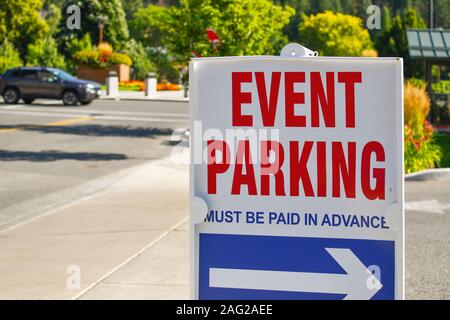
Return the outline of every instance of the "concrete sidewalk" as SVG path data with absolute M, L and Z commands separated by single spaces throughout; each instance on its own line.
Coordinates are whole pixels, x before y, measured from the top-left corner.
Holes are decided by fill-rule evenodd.
M 188 175 L 187 166 L 172 164 L 169 158 L 144 164 L 133 169 L 131 173 L 105 190 L 29 222 L 0 233 L 0 299 L 143 299 L 188 298 Z M 81 279 L 81 288 L 72 288 L 66 284 L 75 284 L 73 270 L 79 267 Z

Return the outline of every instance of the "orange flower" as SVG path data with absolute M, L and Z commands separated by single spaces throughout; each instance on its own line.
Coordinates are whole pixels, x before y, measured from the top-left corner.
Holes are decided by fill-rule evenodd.
M 158 83 L 157 86 L 157 90 L 160 91 L 166 91 L 164 90 L 171 91 L 176 91 L 181 89 L 181 86 L 177 84 L 167 83 Z

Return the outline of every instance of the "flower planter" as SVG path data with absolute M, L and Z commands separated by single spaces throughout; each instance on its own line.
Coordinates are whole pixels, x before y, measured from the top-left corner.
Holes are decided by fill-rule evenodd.
M 87 65 L 78 65 L 76 68 L 76 74 L 78 78 L 90 80 L 98 82 L 102 84 L 106 84 L 106 79 L 110 71 L 114 71 L 117 72 L 119 78 L 119 82 L 129 81 L 130 75 L 130 66 L 123 64 L 113 65 L 106 68 L 98 68 Z

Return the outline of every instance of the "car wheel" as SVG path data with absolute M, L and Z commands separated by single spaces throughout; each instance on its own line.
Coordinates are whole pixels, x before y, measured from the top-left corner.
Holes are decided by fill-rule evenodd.
M 79 101 L 78 94 L 74 91 L 66 91 L 63 95 L 63 101 L 64 105 L 68 105 L 72 106 L 77 105 Z
M 24 99 L 25 104 L 31 104 L 34 100 L 35 99 Z
M 18 90 L 13 88 L 7 88 L 3 93 L 3 98 L 5 103 L 12 104 L 16 104 L 18 101 L 20 97 Z

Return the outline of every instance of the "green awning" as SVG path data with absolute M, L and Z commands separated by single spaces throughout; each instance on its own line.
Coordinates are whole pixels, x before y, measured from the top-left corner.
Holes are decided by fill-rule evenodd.
M 410 57 L 414 59 L 435 60 L 450 60 L 450 30 L 434 29 L 407 29 L 407 37 Z

